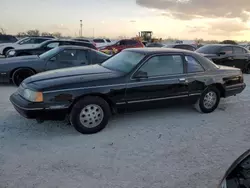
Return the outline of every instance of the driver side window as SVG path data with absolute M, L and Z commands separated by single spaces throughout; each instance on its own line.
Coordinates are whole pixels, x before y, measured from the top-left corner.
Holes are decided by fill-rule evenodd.
M 232 54 L 233 52 L 233 48 L 231 47 L 224 47 L 219 51 L 221 52 L 225 52 L 226 56 L 228 54 Z
M 77 60 L 76 51 L 77 50 L 64 50 L 62 51 L 53 58 L 57 61 L 63 62 L 64 61 L 73 61 Z
M 168 75 L 183 74 L 184 70 L 184 64 L 181 56 L 179 55 L 159 55 L 151 58 L 140 68 L 140 71 L 145 72 L 146 72 L 148 77 L 161 76 Z

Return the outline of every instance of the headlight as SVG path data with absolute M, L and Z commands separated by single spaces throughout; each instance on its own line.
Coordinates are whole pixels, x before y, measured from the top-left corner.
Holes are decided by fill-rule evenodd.
M 41 92 L 33 91 L 29 89 L 24 89 L 23 93 L 22 91 L 22 96 L 26 99 L 32 102 L 43 102 L 43 93 Z
M 8 53 L 8 55 L 12 56 L 16 54 L 17 53 L 13 50 L 10 50 Z

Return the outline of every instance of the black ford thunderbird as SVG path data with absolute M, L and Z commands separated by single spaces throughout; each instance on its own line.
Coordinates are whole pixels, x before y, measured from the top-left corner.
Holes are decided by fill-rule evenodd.
M 111 115 L 115 113 L 119 109 L 124 109 L 131 105 L 140 106 L 145 109 L 150 105 L 159 103 L 164 104 L 170 100 L 177 99 L 187 99 L 190 103 L 194 103 L 196 108 L 203 113 L 208 113 L 212 112 L 217 108 L 221 97 L 225 98 L 231 96 L 241 93 L 245 87 L 241 70 L 236 68 L 215 65 L 212 61 L 196 53 L 190 51 L 174 49 L 154 48 L 142 48 L 140 49 L 127 49 L 110 58 L 100 65 L 93 65 L 76 68 L 70 68 L 51 71 L 35 75 L 24 80 L 16 92 L 10 96 L 10 100 L 18 112 L 26 118 L 42 120 L 55 119 L 63 119 L 68 116 L 72 125 L 80 132 L 84 134 L 88 134 L 95 133 L 102 130 L 107 124 Z

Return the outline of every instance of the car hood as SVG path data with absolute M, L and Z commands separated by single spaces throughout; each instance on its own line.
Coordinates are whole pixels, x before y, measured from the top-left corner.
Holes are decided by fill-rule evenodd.
M 13 45 L 17 43 L 0 43 L 0 47 L 2 46 L 9 45 Z
M 26 85 L 31 85 L 32 88 L 40 90 L 45 90 L 43 89 L 54 87 L 52 88 L 60 87 L 60 88 L 73 86 L 71 85 L 74 84 L 80 84 L 84 82 L 99 80 L 107 79 L 112 77 L 116 77 L 118 74 L 118 72 L 107 69 L 99 65 L 88 65 L 90 66 L 86 66 L 67 68 L 54 70 L 41 73 L 35 75 L 24 80 L 23 84 Z
M 29 61 L 33 61 L 41 59 L 38 57 L 40 56 L 33 55 L 29 55 L 31 56 L 21 56 L 17 57 L 7 58 L 0 59 L 0 66 L 1 64 L 5 64 L 20 63 Z

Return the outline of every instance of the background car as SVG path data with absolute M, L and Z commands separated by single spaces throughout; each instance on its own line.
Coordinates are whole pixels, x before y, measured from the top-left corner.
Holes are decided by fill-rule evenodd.
M 24 38 L 23 38 L 14 43 L 4 43 L 0 44 L 0 55 L 2 55 L 6 56 L 7 52 L 12 49 L 16 49 L 21 48 L 25 46 L 27 48 L 31 47 L 31 48 L 36 46 L 36 45 L 41 43 L 45 41 L 51 40 L 51 38 L 43 37 L 26 37 Z
M 57 40 L 52 40 L 46 41 L 35 47 L 20 48 L 15 50 L 9 50 L 7 54 L 7 57 L 23 56 L 32 55 L 41 55 L 41 54 L 54 48 L 60 46 L 70 45 L 86 47 L 94 49 L 97 49 L 93 44 L 88 42 L 84 42 L 69 40 L 63 40 L 55 39 Z
M 140 48 L 144 47 L 143 43 L 142 42 L 138 40 L 128 39 L 124 39 L 119 41 L 118 41 L 115 43 L 114 44 L 99 48 L 99 50 L 105 53 L 112 54 L 118 53 L 124 49 L 129 48 Z
M 245 73 L 250 73 L 250 55 L 248 50 L 238 45 L 224 44 L 209 44 L 211 45 L 206 45 L 196 50 L 196 52 L 203 54 L 206 57 L 210 59 L 215 63 L 219 65 L 223 65 L 228 66 L 239 68 Z
M 100 39 L 102 38 L 98 39 L 99 38 L 95 39 L 91 39 L 79 38 L 74 38 L 73 40 L 79 41 L 88 42 L 92 43 L 98 48 L 109 45 L 111 42 L 111 40 L 109 39 Z
M 103 53 L 89 48 L 76 46 L 60 46 L 46 52 L 39 56 L 33 55 L 35 56 L 28 56 L 16 57 L 12 58 L 0 59 L 0 81 L 7 83 L 13 82 L 17 86 L 25 79 L 30 76 L 40 72 L 57 69 L 71 67 L 81 66 L 93 64 L 99 64 L 106 60 L 110 56 Z
M 191 51 L 195 51 L 196 49 L 197 48 L 192 45 L 186 44 L 169 44 L 162 47 L 165 48 L 174 48 L 187 50 Z
M 147 46 L 145 47 L 163 47 L 165 45 L 161 43 L 149 43 L 145 45 Z
M 212 113 L 217 107 L 221 98 L 232 96 L 242 92 L 245 88 L 242 72 L 237 68 L 218 66 L 211 61 L 196 53 L 185 50 L 170 49 L 162 48 L 135 48 L 133 49 L 126 49 L 103 62 L 101 65 L 96 65 L 65 69 L 38 74 L 24 80 L 17 92 L 10 97 L 11 102 L 20 114 L 27 118 L 42 120 L 54 119 L 63 119 L 68 116 L 72 125 L 74 126 L 76 130 L 84 134 L 92 134 L 101 131 L 108 123 L 111 114 L 130 107 L 141 107 L 141 109 L 146 109 L 163 105 L 168 106 L 169 101 L 178 103 L 185 100 L 195 105 L 196 109 L 204 113 Z
M 3 43 L 13 43 L 18 41 L 18 40 L 15 36 L 9 35 L 4 35 L 0 34 L 0 44 Z

